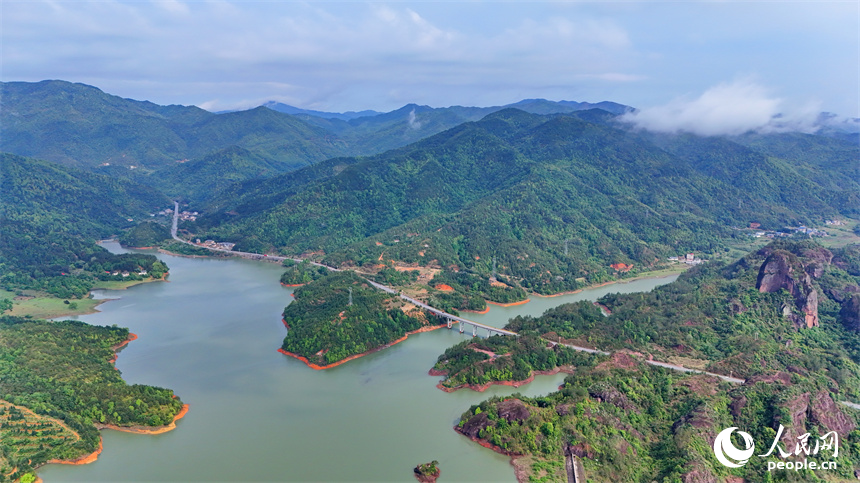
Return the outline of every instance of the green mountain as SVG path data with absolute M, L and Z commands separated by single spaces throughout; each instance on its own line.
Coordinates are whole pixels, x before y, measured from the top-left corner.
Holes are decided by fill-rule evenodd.
M 114 256 L 95 244 L 96 240 L 115 234 L 149 217 L 149 213 L 171 205 L 170 200 L 156 190 L 126 181 L 43 161 L 7 154 L 0 154 L 0 222 L 3 228 L 0 232 L 0 284 L 6 290 L 39 289 L 64 298 L 84 295 L 92 285 L 96 275 L 116 269 L 133 270 L 139 266 L 150 271 L 157 262 L 153 256 Z M 125 268 L 125 262 L 133 259 L 130 266 Z M 158 272 L 167 270 L 160 266 Z
M 545 114 L 568 113 L 598 109 L 612 117 L 630 111 L 630 107 L 610 102 L 591 103 L 567 101 L 554 102 L 542 99 L 528 99 L 504 106 L 484 107 L 473 107 L 455 106 L 440 108 L 411 104 L 390 112 L 346 118 L 340 117 L 334 118 L 324 113 L 307 113 L 295 112 L 294 115 L 308 122 L 325 128 L 335 133 L 348 144 L 352 155 L 364 155 L 378 153 L 397 148 L 436 134 L 464 123 L 477 121 L 488 115 L 511 107 L 534 114 Z
M 323 250 L 329 263 L 365 265 L 383 258 L 422 265 L 455 266 L 487 274 L 494 256 L 500 272 L 532 290 L 544 293 L 556 292 L 610 279 L 617 273 L 609 264 L 634 264 L 633 272 L 658 265 L 669 256 L 693 251 L 714 253 L 731 238 L 748 236 L 735 229 L 756 221 L 769 230 L 802 224 L 815 225 L 838 214 L 856 216 L 860 207 L 860 185 L 849 177 L 852 166 L 831 166 L 828 172 L 847 181 L 825 185 L 803 174 L 813 168 L 813 162 L 777 158 L 722 138 L 683 137 L 660 143 L 646 136 L 613 127 L 600 112 L 584 111 L 570 115 L 537 116 L 509 108 L 412 144 L 372 157 L 340 161 L 322 178 L 317 167 L 242 186 L 244 192 L 234 201 L 227 197 L 203 210 L 210 214 L 199 223 L 207 237 L 237 242 L 255 240 L 254 248 L 273 247 L 290 254 Z
M 738 387 L 712 376 L 681 373 L 645 364 L 621 353 L 608 362 L 597 359 L 576 365 L 559 391 L 534 399 L 517 394 L 507 398 L 492 397 L 464 412 L 454 430 L 502 454 L 509 455 L 523 481 L 662 482 L 816 482 L 849 481 L 860 463 L 858 413 L 835 402 L 840 396 L 823 376 L 800 376 L 786 372 L 751 379 Z M 726 467 L 715 458 L 714 443 L 720 433 L 730 427 L 749 434 L 756 450 L 737 470 Z M 780 449 L 793 454 L 800 436 L 809 434 L 809 456 L 782 458 L 777 450 L 767 453 L 777 436 Z M 816 468 L 798 467 L 806 460 Z M 579 473 L 576 481 L 570 477 L 572 471 Z
M 3 105 L 0 115 L 3 132 L 0 151 L 39 158 L 67 165 L 98 170 L 104 174 L 131 179 L 163 188 L 173 196 L 196 202 L 205 199 L 201 195 L 229 183 L 286 172 L 330 158 L 345 155 L 358 156 L 378 153 L 403 146 L 469 121 L 475 121 L 504 107 L 477 108 L 456 106 L 438 109 L 411 104 L 386 114 L 373 111 L 341 114 L 302 110 L 274 102 L 249 110 L 214 114 L 195 107 L 158 105 L 109 95 L 94 87 L 61 81 L 44 81 L 36 83 L 16 82 L 0 83 L 0 95 Z M 514 104 L 522 109 L 540 113 L 571 112 L 598 105 L 618 114 L 630 108 L 612 103 L 593 104 L 535 99 Z
M 177 161 L 199 157 L 234 145 L 255 150 L 285 171 L 344 153 L 344 146 L 329 132 L 301 121 L 297 118 L 261 107 L 247 111 L 217 115 L 195 107 L 177 106 L 164 106 L 112 96 L 94 87 L 61 81 L 45 81 L 36 83 L 14 82 L 0 83 L 0 97 L 4 106 L 0 113 L 0 123 L 3 127 L 2 151 L 92 169 L 105 163 L 145 170 L 159 168 Z
M 590 481 L 728 481 L 732 475 L 750 481 L 839 481 L 852 477 L 859 464 L 860 413 L 836 403 L 860 398 L 860 326 L 853 325 L 859 313 L 860 272 L 848 273 L 841 267 L 857 268 L 858 245 L 831 251 L 809 241 L 791 242 L 779 241 L 732 263 L 711 262 L 691 269 L 672 283 L 646 293 L 610 294 L 599 300 L 612 314 L 604 317 L 590 302 L 561 305 L 538 317 L 516 317 L 505 328 L 519 332 L 520 338 L 499 336 L 460 343 L 441 354 L 432 374 L 445 375 L 440 388 L 477 387 L 500 381 L 523 381 L 537 371 L 565 371 L 571 373 L 558 392 L 539 398 L 490 399 L 464 413 L 456 429 L 476 441 L 519 459 L 516 465 L 533 478 L 564 479 L 564 457 L 574 457 Z M 793 452 L 799 436 L 809 432 L 817 443 L 824 434 L 838 435 L 840 450 L 809 455 L 809 461 L 839 460 L 833 471 L 767 469 L 783 460 L 776 454 L 766 458 L 754 457 L 742 469 L 729 470 L 715 459 L 712 448 L 719 432 L 732 426 L 752 434 L 760 456 L 778 436 L 781 448 Z M 745 379 L 731 384 L 708 374 L 691 374 L 645 364 L 650 359 Z M 615 351 L 609 355 L 570 354 L 566 343 Z
M 158 187 L 175 198 L 197 201 L 210 199 L 233 184 L 250 179 L 267 178 L 283 172 L 283 165 L 259 154 L 259 151 L 252 151 L 236 146 L 232 146 L 186 162 L 172 164 L 157 170 L 149 179 L 135 178 L 142 182 L 147 181 Z
M 860 314 L 855 299 L 860 291 L 860 278 L 840 268 L 856 261 L 857 246 L 830 251 L 811 241 L 777 241 L 732 263 L 710 262 L 687 271 L 674 282 L 645 294 L 610 294 L 598 300 L 612 312 L 608 317 L 594 317 L 593 308 L 565 305 L 552 309 L 539 318 L 521 317 L 512 320 L 507 328 L 514 331 L 528 331 L 606 350 L 628 349 L 652 355 L 656 359 L 738 377 L 758 376 L 789 368 L 797 374 L 826 373 L 841 389 L 843 395 L 860 401 L 860 332 L 854 322 Z

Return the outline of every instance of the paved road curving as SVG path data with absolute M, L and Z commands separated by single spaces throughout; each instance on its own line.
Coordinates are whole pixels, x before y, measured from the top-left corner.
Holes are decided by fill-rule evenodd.
M 488 326 L 464 319 L 442 311 L 417 300 L 402 294 L 392 288 L 365 278 L 373 286 L 388 293 L 395 294 L 407 301 L 437 314 L 449 317 L 454 320 L 462 320 L 470 324 L 500 333 L 517 336 L 515 332 Z M 649 364 L 682 372 L 704 374 L 720 378 L 731 383 L 740 384 L 746 383 L 744 379 L 702 371 L 668 363 L 651 360 L 644 361 Z M 209 247 L 202 247 L 214 251 L 222 252 L 258 260 L 283 261 L 287 259 L 302 263 L 305 259 L 279 256 L 274 256 Z M 174 201 L 174 216 L 171 235 L 174 239 L 183 243 L 197 247 L 200 246 L 178 237 L 179 206 L 178 202 Z M 575 350 L 596 354 L 612 355 L 608 352 L 569 344 L 561 344 Z M 847 401 L 839 401 L 845 406 L 860 410 L 860 404 Z M 326 268 L 333 271 L 340 271 L 339 269 L 316 262 L 308 261 L 313 265 Z

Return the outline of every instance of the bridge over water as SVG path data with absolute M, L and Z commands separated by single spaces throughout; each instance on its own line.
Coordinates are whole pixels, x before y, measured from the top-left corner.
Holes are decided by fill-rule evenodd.
M 450 314 L 426 304 L 418 300 L 400 293 L 392 288 L 368 279 L 364 279 L 373 286 L 388 293 L 396 295 L 402 299 L 426 310 L 447 321 L 449 329 L 453 328 L 453 323 L 459 323 L 459 332 L 464 333 L 466 328 L 472 326 L 472 336 L 478 336 L 478 329 L 486 330 L 488 337 L 494 334 L 514 336 L 519 336 L 516 332 L 506 330 L 483 324 Z M 668 363 L 651 360 L 644 360 L 649 364 L 683 372 L 700 373 L 717 377 L 729 382 L 742 385 L 746 380 L 737 378 L 688 368 Z M 260 255 L 260 254 L 209 247 L 204 247 L 214 251 L 218 251 L 237 255 L 247 258 L 263 260 L 281 261 L 289 259 L 298 262 L 303 262 L 303 259 L 289 257 Z M 194 246 L 199 246 L 178 237 L 177 233 L 179 214 L 179 203 L 174 201 L 175 206 L 173 223 L 171 231 L 172 237 L 178 241 Z M 578 351 L 611 356 L 610 352 L 564 343 L 562 345 Z M 847 401 L 839 401 L 843 405 L 860 410 L 860 404 Z M 313 265 L 323 267 L 333 271 L 340 270 L 317 262 L 308 261 Z M 548 341 L 553 345 L 559 342 Z
M 487 331 L 487 337 L 495 334 L 517 336 L 517 333 L 472 321 L 443 311 L 428 305 L 418 300 L 400 293 L 392 288 L 368 279 L 364 279 L 370 284 L 376 288 L 398 296 L 402 299 L 419 307 L 447 321 L 448 329 L 452 328 L 454 323 L 459 323 L 459 332 L 464 333 L 467 327 L 472 327 L 472 336 L 478 336 L 478 328 Z M 298 258 L 264 255 L 213 247 L 203 247 L 213 251 L 217 251 L 241 256 L 247 258 L 262 260 L 283 261 L 288 259 L 298 262 L 306 261 Z M 178 237 L 179 204 L 174 200 L 174 214 L 171 235 L 175 240 L 194 246 L 200 246 Z M 313 265 L 326 268 L 332 271 L 339 271 L 339 269 L 316 262 L 308 261 Z

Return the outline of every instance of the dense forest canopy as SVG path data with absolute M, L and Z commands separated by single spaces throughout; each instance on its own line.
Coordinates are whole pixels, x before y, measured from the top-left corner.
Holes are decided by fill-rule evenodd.
M 543 293 L 554 293 L 608 280 L 620 274 L 609 265 L 621 263 L 634 267 L 626 275 L 661 266 L 667 257 L 692 252 L 717 254 L 730 242 L 751 236 L 739 229 L 754 223 L 770 231 L 800 225 L 819 226 L 832 217 L 858 215 L 860 187 L 850 164 L 828 166 L 837 183 L 812 175 L 821 164 L 815 160 L 782 159 L 772 154 L 779 151 L 769 144 L 746 146 L 731 140 L 681 136 L 668 141 L 626 131 L 610 122 L 585 122 L 586 114 L 540 116 L 509 109 L 378 156 L 340 163 L 340 169 L 323 178 L 306 177 L 304 186 L 294 182 L 301 171 L 284 176 L 285 190 L 278 189 L 280 176 L 264 182 L 243 184 L 244 194 L 234 203 L 218 202 L 196 226 L 210 237 L 243 243 L 247 240 L 292 255 L 323 250 L 328 264 L 374 264 L 381 256 L 406 263 L 457 267 L 489 273 L 491 258 L 497 259 L 498 273 L 515 279 L 523 288 Z M 859 149 L 843 142 L 810 136 L 808 142 L 841 155 Z
M 686 374 L 646 365 L 629 357 L 615 357 L 611 361 L 580 363 L 558 392 L 532 399 L 518 395 L 503 399 L 495 397 L 473 406 L 461 416 L 456 430 L 511 456 L 528 456 L 518 460 L 531 481 L 567 481 L 564 456 L 569 455 L 582 465 L 588 481 L 601 482 L 634 481 L 729 481 L 733 477 L 749 481 L 820 482 L 854 478 L 853 467 L 860 463 L 858 413 L 833 402 L 838 396 L 826 378 L 783 373 L 777 377 L 755 379 L 737 387 L 711 376 Z M 837 461 L 835 470 L 768 470 L 768 463 L 803 460 L 806 456 L 784 460 L 775 453 L 766 458 L 760 456 L 775 439 L 780 423 L 786 428 L 780 441 L 782 447 L 793 451 L 798 436 L 808 432 L 815 441 L 834 430 L 839 439 L 838 457 L 831 448 L 809 456 L 807 460 L 816 462 Z M 718 432 L 733 426 L 750 433 L 759 450 L 741 469 L 730 469 L 716 461 L 712 447 Z
M 856 325 L 858 304 L 852 302 L 860 291 L 860 279 L 842 270 L 838 265 L 844 253 L 854 253 L 856 247 L 830 251 L 812 242 L 776 242 L 733 263 L 709 263 L 690 270 L 670 284 L 640 294 L 610 294 L 598 300 L 612 311 L 606 318 L 587 303 L 561 305 L 538 317 L 519 317 L 512 319 L 507 328 L 514 331 L 532 331 L 550 338 L 608 350 L 629 349 L 650 354 L 659 359 L 727 375 L 752 377 L 791 367 L 800 374 L 825 373 L 837 383 L 844 395 L 860 401 L 860 325 Z M 763 273 L 774 270 L 783 260 L 789 260 L 794 273 L 783 273 L 780 284 L 769 285 Z
M 419 329 L 427 324 L 426 317 L 418 310 L 405 310 L 399 298 L 370 286 L 367 281 L 349 271 L 329 273 L 297 289 L 294 294 L 297 299 L 284 309 L 283 318 L 289 330 L 281 349 L 306 358 L 312 363 L 323 366 L 381 347 L 402 337 L 408 332 Z
M 533 481 L 564 480 L 564 455 L 574 455 L 585 469 L 589 481 L 715 481 L 735 475 L 749 481 L 824 481 L 854 477 L 853 469 L 860 461 L 860 413 L 837 404 L 843 399 L 860 400 L 860 311 L 860 277 L 842 268 L 856 269 L 858 245 L 830 251 L 808 240 L 804 242 L 775 242 L 732 263 L 709 263 L 690 270 L 674 282 L 646 293 L 610 294 L 598 300 L 612 311 L 607 317 L 589 301 L 561 305 L 538 317 L 516 317 L 505 328 L 520 332 L 520 337 L 498 337 L 460 343 L 441 354 L 433 370 L 445 376 L 441 387 L 479 386 L 496 381 L 521 381 L 534 371 L 561 368 L 571 373 L 560 391 L 541 398 L 492 398 L 464 413 L 458 426 L 460 432 L 508 454 L 529 457 L 523 462 Z M 835 460 L 839 466 L 833 470 L 769 471 L 768 463 L 779 463 L 779 457 L 754 458 L 741 469 L 731 471 L 716 461 L 712 449 L 717 433 L 726 428 L 739 427 L 767 446 L 776 438 L 781 424 L 785 429 L 780 441 L 784 448 L 793 449 L 798 436 L 808 432 L 816 439 L 832 431 L 839 435 L 840 451 L 810 456 L 811 461 Z M 678 365 L 744 378 L 743 384 L 729 383 L 707 374 L 695 375 L 647 365 L 644 359 L 650 357 Z M 578 353 L 568 355 L 563 344 L 574 343 L 614 351 L 609 356 Z
M 860 149 L 855 136 L 788 133 L 714 137 L 632 131 L 616 119 L 628 106 L 529 100 L 504 108 L 406 106 L 393 112 L 328 117 L 312 112 L 281 112 L 265 107 L 223 114 L 123 99 L 82 84 L 48 81 L 37 83 L 0 83 L 2 141 L 0 163 L 0 288 L 14 292 L 34 291 L 64 298 L 85 297 L 96 281 L 163 276 L 168 267 L 149 254 L 112 255 L 94 242 L 117 234 L 126 246 L 160 246 L 187 255 L 209 255 L 205 249 L 171 240 L 166 220 L 149 217 L 178 199 L 202 215 L 181 225 L 182 234 L 236 243 L 236 250 L 303 255 L 346 270 L 333 272 L 309 263 L 285 263 L 281 283 L 301 286 L 282 314 L 289 331 L 281 348 L 320 368 L 383 347 L 439 322 L 394 295 L 376 289 L 350 269 L 396 288 L 421 290 L 432 305 L 447 311 L 486 309 L 486 300 L 502 303 L 521 301 L 531 292 L 551 294 L 665 267 L 670 255 L 722 255 L 729 245 L 750 242 L 751 227 L 772 232 L 860 216 Z M 734 476 L 753 480 L 814 481 L 828 476 L 820 472 L 768 473 L 762 458 L 735 472 L 718 465 L 709 449 L 719 428 L 741 426 L 759 442 L 773 438 L 779 423 L 791 428 L 791 436 L 837 430 L 844 443 L 836 476 L 845 479 L 860 461 L 857 413 L 847 413 L 834 401 L 860 401 L 860 244 L 828 250 L 811 241 L 778 241 L 735 261 L 716 260 L 689 270 L 675 282 L 643 294 L 607 295 L 599 301 L 611 314 L 587 302 L 559 306 L 538 317 L 516 317 L 507 326 L 521 335 L 466 341 L 445 351 L 435 364 L 445 389 L 525 380 L 538 371 L 571 371 L 560 391 L 541 398 L 490 399 L 463 414 L 457 430 L 504 452 L 529 456 L 532 480 L 563 479 L 564 455 L 577 455 L 594 481 L 707 481 Z M 73 458 L 96 449 L 99 424 L 157 426 L 169 423 L 183 405 L 168 389 L 126 384 L 109 363 L 115 349 L 129 337 L 128 329 L 0 316 L 0 481 L 17 477 L 52 458 Z M 748 379 L 737 387 L 707 375 L 681 374 L 641 364 L 640 356 Z M 573 350 L 572 343 L 612 351 L 611 356 L 595 356 Z
M 94 326 L 75 321 L 52 322 L 14 317 L 0 317 L 0 421 L 0 442 L 0 482 L 9 477 L 13 480 L 52 459 L 73 459 L 96 450 L 100 440 L 97 424 L 109 424 L 119 426 L 160 426 L 169 424 L 182 408 L 182 403 L 171 390 L 151 386 L 126 384 L 112 363 L 116 348 L 130 337 L 126 328 Z M 45 431 L 22 431 L 20 425 L 8 422 L 22 420 L 28 411 L 45 417 L 35 423 Z
M 116 271 L 136 274 L 146 272 L 146 276 L 160 278 L 168 268 L 153 256 L 136 254 L 114 255 L 94 244 L 97 240 L 116 234 L 149 217 L 149 213 L 170 204 L 169 200 L 156 190 L 130 182 L 42 161 L 0 153 L 0 223 L 4 227 L 0 232 L 0 287 L 12 291 L 31 289 L 46 292 L 62 298 L 83 297 L 91 288 L 95 280 L 110 276 Z

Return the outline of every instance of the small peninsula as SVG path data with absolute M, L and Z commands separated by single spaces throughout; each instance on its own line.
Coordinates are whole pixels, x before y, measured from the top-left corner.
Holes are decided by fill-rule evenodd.
M 316 369 L 328 368 L 359 356 L 404 340 L 408 334 L 442 327 L 420 309 L 391 294 L 374 288 L 366 280 L 351 272 L 343 271 L 330 273 L 297 289 L 294 293 L 296 300 L 286 307 L 283 313 L 283 322 L 290 330 L 282 343 L 281 352 L 299 359 Z
M 126 384 L 114 366 L 116 351 L 135 338 L 126 328 L 93 326 L 77 321 L 52 322 L 20 317 L 0 316 L 0 482 L 29 478 L 35 469 L 47 463 L 85 464 L 95 460 L 101 449 L 100 428 L 107 428 L 142 433 L 155 434 L 172 429 L 189 408 L 168 389 L 136 384 Z
M 553 374 L 559 372 L 570 372 L 574 366 L 593 364 L 595 356 L 547 341 L 530 334 L 522 334 L 518 337 L 504 336 L 493 336 L 486 339 L 476 339 L 464 341 L 447 349 L 440 357 L 429 374 L 436 376 L 442 375 L 446 377 L 436 386 L 448 393 L 461 388 L 467 388 L 481 392 L 494 384 L 518 387 L 532 381 L 535 374 Z

